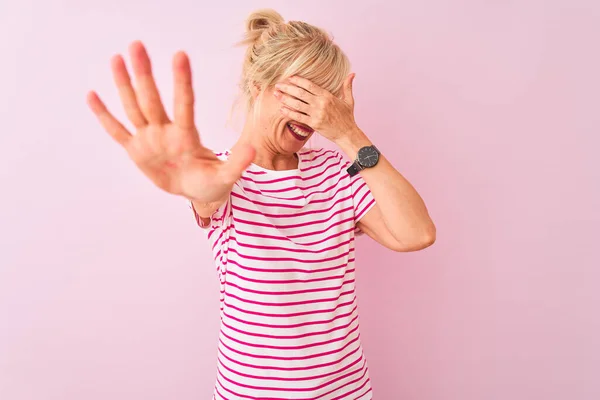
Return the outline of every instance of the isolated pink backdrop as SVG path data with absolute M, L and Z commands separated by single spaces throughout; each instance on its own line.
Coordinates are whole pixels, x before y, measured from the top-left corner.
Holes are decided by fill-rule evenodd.
M 241 36 L 243 19 L 256 7 L 274 6 L 288 19 L 305 20 L 330 30 L 354 63 L 357 122 L 424 197 L 438 228 L 437 243 L 426 251 L 408 254 L 392 253 L 363 238 L 358 241 L 359 293 L 363 337 L 377 400 L 594 400 L 600 398 L 599 226 L 600 220 L 600 78 L 600 3 L 593 0 L 449 1 L 217 1 L 40 1 L 23 0 L 0 3 L 0 204 L 0 400 L 209 399 L 215 375 L 218 305 L 217 283 L 208 248 L 185 203 L 154 188 L 101 129 L 85 106 L 86 91 L 96 89 L 118 116 L 123 117 L 110 74 L 109 58 L 136 39 L 144 40 L 150 50 L 164 100 L 171 109 L 171 55 L 182 48 L 191 55 L 197 93 L 197 121 L 206 144 L 218 150 L 231 145 L 237 136 L 233 128 L 224 126 L 235 94 L 242 50 L 230 47 Z

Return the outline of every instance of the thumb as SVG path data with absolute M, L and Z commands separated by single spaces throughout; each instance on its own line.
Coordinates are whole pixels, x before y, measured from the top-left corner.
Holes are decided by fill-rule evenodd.
M 223 170 L 223 177 L 226 183 L 230 184 L 234 184 L 253 161 L 256 153 L 256 150 L 250 145 L 244 142 L 238 141 L 231 151 L 231 154 L 226 162 L 225 162 Z
M 352 105 L 354 104 L 353 90 L 352 87 L 353 81 L 356 74 L 355 73 L 351 73 L 346 79 L 344 83 L 343 94 L 344 92 L 344 100 L 348 103 Z

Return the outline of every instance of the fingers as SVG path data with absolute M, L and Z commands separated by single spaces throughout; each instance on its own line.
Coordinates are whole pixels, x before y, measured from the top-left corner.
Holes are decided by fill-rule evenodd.
M 194 96 L 192 84 L 192 77 L 190 64 L 188 56 L 183 52 L 178 52 L 174 57 L 173 62 L 174 84 L 174 120 L 177 125 L 184 129 L 192 129 L 195 127 L 194 120 Z
M 316 96 L 320 96 L 324 95 L 329 92 L 315 84 L 311 81 L 305 78 L 297 76 L 293 76 L 289 78 L 290 82 L 302 88 L 312 94 Z
M 125 147 L 132 137 L 132 136 L 124 126 L 111 114 L 95 92 L 90 92 L 87 97 L 87 102 L 92 111 L 96 116 L 103 127 L 111 136 L 116 141 L 120 144 Z
M 152 75 L 152 69 L 149 57 L 142 43 L 137 41 L 130 45 L 129 49 L 137 85 L 138 101 L 142 111 L 147 121 L 154 124 L 163 124 L 169 122 L 169 120 L 161 100 L 156 84 Z
M 280 91 L 296 98 L 308 104 L 315 104 L 316 100 L 314 95 L 306 90 L 298 86 L 290 84 L 282 83 L 277 83 L 275 86 L 276 90 Z
M 291 109 L 296 110 L 305 114 L 309 114 L 309 109 L 310 109 L 309 105 L 293 97 L 286 93 L 284 93 L 278 90 L 274 90 L 274 96 Z
M 116 85 L 127 116 L 136 128 L 140 128 L 147 125 L 147 121 L 142 112 L 138 104 L 136 93 L 132 86 L 130 77 L 123 59 L 119 54 L 111 59 L 111 67 L 114 81 Z
M 234 147 L 232 148 L 230 157 L 225 163 L 222 171 L 225 182 L 229 184 L 234 184 L 253 161 L 256 153 L 255 149 L 251 145 L 238 141 Z
M 280 112 L 291 119 L 304 124 L 313 128 L 316 129 L 311 123 L 311 121 L 312 121 L 310 117 L 302 113 L 293 110 L 285 106 L 284 105 L 281 109 L 280 107 Z

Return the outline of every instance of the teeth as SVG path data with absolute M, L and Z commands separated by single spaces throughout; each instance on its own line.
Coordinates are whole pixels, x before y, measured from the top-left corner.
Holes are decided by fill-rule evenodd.
M 307 137 L 309 135 L 308 133 L 303 131 L 289 123 L 286 125 L 295 133 L 303 137 Z

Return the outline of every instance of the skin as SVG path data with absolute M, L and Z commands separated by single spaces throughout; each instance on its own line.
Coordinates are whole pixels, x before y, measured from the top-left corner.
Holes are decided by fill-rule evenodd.
M 232 154 L 227 161 L 220 161 L 209 148 L 204 147 L 194 122 L 194 97 L 189 57 L 183 52 L 176 53 L 173 59 L 174 91 L 174 116 L 171 120 L 165 111 L 154 80 L 150 60 L 142 42 L 136 41 L 129 46 L 135 81 L 135 90 L 122 57 L 118 54 L 112 58 L 111 65 L 115 83 L 128 118 L 137 131 L 132 135 L 108 110 L 95 92 L 90 92 L 86 101 L 100 123 L 115 141 L 121 145 L 140 170 L 162 190 L 190 199 L 199 215 L 206 220 L 228 197 L 234 184 L 251 163 L 273 170 L 296 169 L 298 164 L 297 154 L 311 135 L 303 141 L 294 138 L 285 126 L 289 122 L 318 133 L 336 144 L 351 159 L 355 159 L 360 147 L 373 144 L 367 136 L 357 125 L 354 118 L 354 98 L 352 92 L 353 73 L 347 77 L 341 94 L 336 96 L 301 77 L 293 77 L 261 92 L 257 87 L 252 93 L 255 102 L 260 101 L 260 110 L 255 119 L 249 114 L 239 140 L 232 149 Z M 410 183 L 381 154 L 378 165 L 360 172 L 370 189 L 377 203 L 358 223 L 359 228 L 382 245 L 395 251 L 413 251 L 427 247 L 435 241 L 435 227 L 420 196 Z

